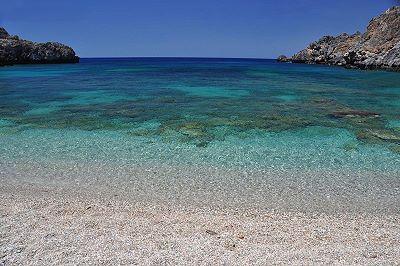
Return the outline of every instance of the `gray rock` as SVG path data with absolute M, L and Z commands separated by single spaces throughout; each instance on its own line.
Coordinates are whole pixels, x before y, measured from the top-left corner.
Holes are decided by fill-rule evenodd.
M 280 62 L 291 62 L 291 58 L 288 58 L 288 57 L 284 55 L 280 55 L 279 57 L 278 55 L 277 61 Z
M 36 64 L 59 63 L 75 63 L 79 62 L 79 57 L 77 57 L 74 51 L 71 47 L 56 42 L 38 43 L 20 39 L 18 36 L 10 36 L 4 28 L 0 27 L 0 66 L 18 64 Z
M 9 33 L 4 29 L 5 28 L 0 27 L 0 39 L 6 39 L 10 37 Z
M 371 20 L 364 35 L 359 32 L 352 35 L 345 33 L 338 36 L 324 36 L 319 40 L 310 44 L 307 48 L 293 55 L 291 61 L 295 63 L 323 64 L 344 66 L 350 68 L 373 69 L 387 69 L 400 71 L 400 7 L 396 6 L 389 9 L 379 16 Z
M 211 235 L 217 235 L 218 233 L 212 230 L 208 230 L 207 228 L 206 233 L 207 233 Z

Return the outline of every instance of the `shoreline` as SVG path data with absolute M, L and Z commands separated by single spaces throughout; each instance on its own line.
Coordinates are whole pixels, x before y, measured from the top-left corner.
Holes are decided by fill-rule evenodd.
M 0 261 L 1 265 L 68 264 L 88 263 L 153 265 L 158 264 L 176 265 L 191 264 L 241 265 L 248 264 L 324 264 L 328 263 L 341 264 L 396 264 L 400 257 L 400 214 L 384 215 L 344 213 L 328 214 L 271 211 L 264 209 L 223 209 L 210 207 L 202 208 L 195 207 L 191 208 L 165 202 L 161 204 L 147 203 L 126 198 L 112 193 L 47 186 L 35 184 L 7 184 L 3 182 L 0 186 L 0 235 Z
M 33 161 L 17 160 L 15 161 L 3 161 L 0 165 L 0 182 L 4 184 L 17 185 L 25 184 L 53 189 L 82 190 L 103 193 L 114 193 L 124 197 L 128 200 L 147 202 L 155 205 L 166 202 L 193 207 L 211 206 L 226 209 L 233 208 L 248 209 L 255 208 L 284 211 L 333 214 L 337 212 L 344 213 L 400 214 L 400 183 L 397 172 L 368 171 L 316 169 L 283 169 L 277 168 L 263 169 L 214 167 L 205 165 L 192 165 L 166 164 L 152 162 L 146 163 L 121 163 L 102 161 L 86 162 L 64 161 Z

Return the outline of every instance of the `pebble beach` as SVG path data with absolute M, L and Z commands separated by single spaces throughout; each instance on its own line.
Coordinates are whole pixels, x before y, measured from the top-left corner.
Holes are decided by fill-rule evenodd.
M 400 257 L 400 218 L 398 214 L 384 216 L 361 214 L 310 214 L 272 211 L 261 209 L 218 209 L 205 206 L 201 208 L 189 208 L 176 205 L 156 205 L 138 201 L 130 201 L 113 194 L 75 190 L 27 184 L 11 185 L 2 183 L 0 187 L 0 265 L 119 265 L 123 264 L 136 265 L 265 265 L 303 264 L 366 265 L 397 265 Z

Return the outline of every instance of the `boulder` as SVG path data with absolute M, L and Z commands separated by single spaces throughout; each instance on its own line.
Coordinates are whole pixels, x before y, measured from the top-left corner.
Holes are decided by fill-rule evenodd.
M 278 55 L 277 61 L 280 62 L 290 62 L 291 60 L 291 59 L 284 55 L 280 55 L 279 57 Z

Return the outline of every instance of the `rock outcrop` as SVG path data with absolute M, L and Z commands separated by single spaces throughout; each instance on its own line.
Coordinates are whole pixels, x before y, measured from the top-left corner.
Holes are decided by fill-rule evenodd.
M 379 16 L 371 20 L 367 28 L 367 31 L 363 34 L 359 32 L 351 35 L 345 33 L 335 37 L 331 36 L 324 36 L 319 40 L 310 44 L 307 48 L 293 55 L 288 61 L 295 63 L 324 64 L 344 66 L 350 68 L 373 69 L 387 69 L 400 71 L 400 6 L 396 6 L 391 8 Z
M 79 62 L 79 57 L 76 56 L 74 50 L 70 47 L 56 42 L 38 43 L 21 39 L 17 36 L 11 36 L 4 28 L 0 27 L 0 66 L 18 64 L 34 64 L 57 63 L 75 63 Z
M 277 61 L 280 62 L 290 62 L 291 60 L 291 58 L 288 58 L 288 57 L 284 55 L 280 55 L 279 57 L 278 55 Z

